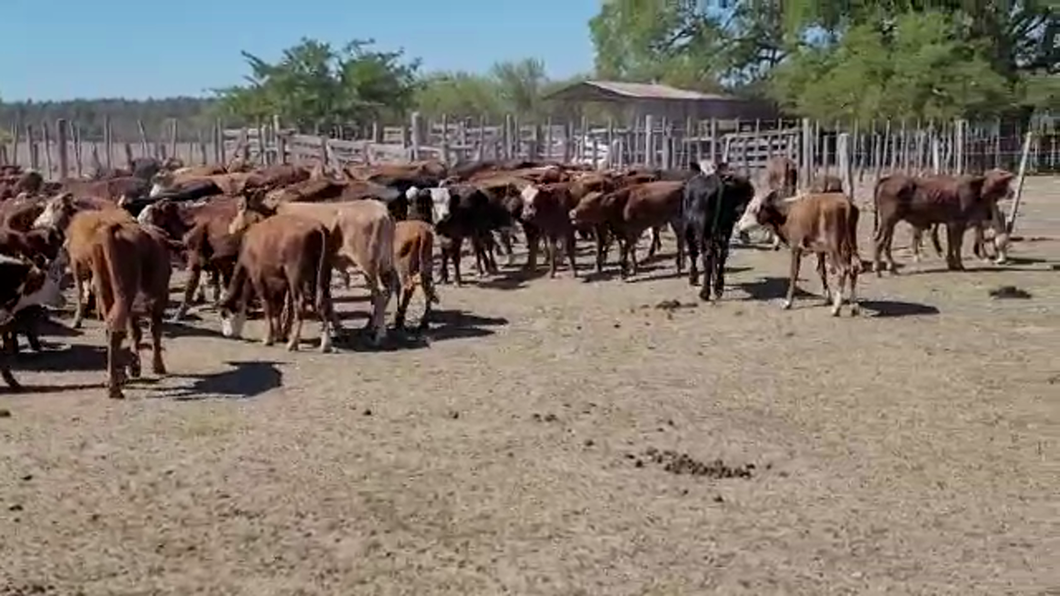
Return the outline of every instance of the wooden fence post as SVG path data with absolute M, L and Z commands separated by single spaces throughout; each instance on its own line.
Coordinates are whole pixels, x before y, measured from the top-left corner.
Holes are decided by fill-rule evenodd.
M 954 145 L 955 165 L 955 171 L 956 175 L 963 175 L 965 163 L 965 146 L 966 122 L 959 118 L 955 123 Z
M 279 115 L 273 115 L 272 120 L 273 135 L 275 139 L 275 161 L 279 164 L 287 164 L 287 156 L 286 137 L 281 132 L 281 123 Z
M 801 190 L 807 190 L 810 186 L 810 182 L 813 172 L 813 151 L 814 147 L 813 128 L 809 118 L 803 118 L 801 123 L 802 133 L 802 139 L 800 155 L 801 167 L 800 184 Z
M 1025 178 L 1027 170 L 1029 153 L 1032 140 L 1034 135 L 1033 131 L 1029 130 L 1025 133 L 1017 179 L 1016 188 L 1014 192 L 1013 206 L 1012 210 L 1007 219 L 1006 226 L 1007 233 L 1011 236 L 1020 205 Z
M 411 113 L 410 128 L 411 160 L 417 162 L 420 158 L 420 149 L 422 141 L 421 136 L 421 117 L 420 112 L 416 111 Z
M 54 170 L 51 152 L 51 142 L 50 127 L 45 120 L 41 125 L 45 167 L 45 179 L 51 179 Z
M 552 160 L 553 140 L 553 124 L 551 116 L 546 119 L 545 142 L 545 151 L 546 159 Z
M 81 178 L 83 175 L 83 149 L 82 130 L 80 126 L 71 122 L 70 127 L 73 139 L 74 155 L 76 162 L 75 169 L 77 178 Z
M 448 165 L 450 164 L 449 147 L 449 123 L 447 114 L 442 114 L 441 127 L 442 128 L 440 144 L 441 156 L 442 163 Z
M 654 118 L 652 114 L 647 114 L 644 119 L 645 125 L 645 146 L 644 165 L 650 168 L 655 166 L 655 148 L 654 125 Z
M 59 179 L 64 179 L 68 177 L 69 173 L 68 144 L 68 122 L 64 119 L 58 119 L 56 122 L 56 127 L 58 151 L 58 173 Z
M 850 138 L 850 134 L 845 132 L 838 134 L 836 144 L 836 160 L 839 178 L 844 186 L 848 197 L 853 201 L 855 196 L 854 187 L 854 181 Z
M 40 168 L 39 157 L 39 147 L 33 133 L 33 126 L 30 124 L 25 124 L 25 131 L 29 150 L 30 168 L 39 172 Z
M 112 126 L 110 116 L 106 115 L 104 118 L 104 125 L 103 135 L 104 133 L 103 146 L 104 153 L 103 160 L 103 165 L 108 169 L 113 168 L 113 143 Z
M 178 153 L 177 141 L 178 135 L 178 121 L 175 117 L 170 120 L 170 131 L 169 154 L 171 158 L 179 158 Z
M 137 120 L 137 125 L 141 143 L 142 157 L 148 157 L 152 155 L 149 151 L 149 145 L 145 128 L 142 120 Z

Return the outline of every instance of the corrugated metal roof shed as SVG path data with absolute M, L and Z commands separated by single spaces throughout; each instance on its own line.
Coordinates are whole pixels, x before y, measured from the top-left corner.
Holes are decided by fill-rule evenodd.
M 775 118 L 777 114 L 775 107 L 765 102 L 751 100 L 729 95 L 704 93 L 658 84 L 590 80 L 576 83 L 560 89 L 546 96 L 546 100 L 575 103 L 599 103 L 624 104 L 642 113 L 652 113 L 672 118 L 695 118 L 742 119 Z
M 608 81 L 587 80 L 559 89 L 545 98 L 555 100 L 588 101 L 600 101 L 610 94 L 615 100 L 628 99 L 688 101 L 743 101 L 739 98 L 725 95 L 702 93 L 695 91 L 676 88 L 667 85 Z

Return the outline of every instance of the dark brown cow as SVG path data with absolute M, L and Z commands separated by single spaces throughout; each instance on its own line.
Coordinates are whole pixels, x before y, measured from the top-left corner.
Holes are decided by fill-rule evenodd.
M 540 232 L 544 240 L 549 263 L 550 277 L 556 277 L 558 244 L 562 243 L 567 254 L 572 276 L 577 277 L 575 234 L 575 229 L 569 214 L 576 207 L 577 202 L 573 197 L 568 183 L 555 183 L 526 186 L 521 193 L 523 204 L 521 216 L 523 221 L 533 224 Z
M 296 215 L 278 215 L 266 218 L 256 213 L 244 212 L 240 223 L 247 226 L 232 280 L 221 303 L 222 331 L 226 337 L 240 337 L 252 288 L 261 299 L 268 328 L 262 344 L 271 346 L 278 337 L 288 337 L 287 349 L 294 352 L 299 346 L 305 309 L 310 298 L 321 324 L 319 351 L 331 351 L 331 322 L 334 318 L 330 294 L 331 264 L 334 254 L 327 229 L 317 221 Z M 281 314 L 285 306 L 289 314 L 281 323 Z M 278 297 L 285 298 L 286 305 L 280 303 Z
M 424 311 L 417 329 L 423 331 L 428 328 L 431 316 L 432 306 L 439 301 L 435 291 L 433 280 L 433 257 L 434 233 L 429 223 L 414 220 L 396 222 L 394 242 L 395 266 L 400 283 L 400 287 L 394 323 L 395 329 L 403 329 L 408 306 L 418 284 L 424 297 Z
M 84 226 L 92 232 L 68 234 L 69 255 L 87 255 L 99 312 L 105 321 L 107 329 L 108 396 L 115 399 L 124 398 L 122 388 L 127 374 L 134 379 L 141 374 L 139 347 L 142 335 L 134 305 L 142 305 L 147 314 L 152 347 L 152 373 L 159 375 L 167 373 L 162 357 L 162 322 L 168 299 L 169 280 L 171 275 L 169 246 L 160 233 L 139 225 L 127 215 L 125 220 L 115 219 L 112 212 L 83 212 L 76 215 L 70 225 L 71 230 L 80 228 L 79 221 L 96 219 L 95 226 Z M 127 334 L 130 340 L 129 348 L 122 348 Z
M 229 285 L 239 250 L 240 238 L 229 233 L 228 227 L 238 211 L 238 199 L 233 197 L 220 197 L 201 203 L 177 203 L 163 199 L 145 209 L 137 219 L 141 224 L 153 225 L 163 230 L 171 240 L 179 242 L 184 246 L 183 254 L 188 273 L 182 302 L 170 320 L 179 321 L 184 317 L 195 299 L 196 291 L 202 293 L 201 276 L 204 271 L 210 275 L 214 302 L 220 301 L 221 288 Z
M 658 181 L 627 186 L 610 193 L 592 193 L 581 200 L 575 208 L 570 211 L 569 216 L 575 225 L 606 225 L 619 241 L 621 254 L 621 276 L 636 275 L 639 269 L 636 254 L 636 243 L 646 230 L 669 223 L 677 236 L 677 248 L 676 263 L 678 272 L 683 271 L 684 243 L 681 232 L 681 206 L 685 181 Z M 597 269 L 602 269 L 604 254 L 598 238 Z
M 832 316 L 838 316 L 843 302 L 844 282 L 849 281 L 849 300 L 852 315 L 858 315 L 859 309 L 856 292 L 857 279 L 861 266 L 857 245 L 858 208 L 841 193 L 812 193 L 786 199 L 780 197 L 780 192 L 775 190 L 764 196 L 755 197 L 736 227 L 745 232 L 755 225 L 767 226 L 792 249 L 788 291 L 783 306 L 786 310 L 792 307 L 802 255 L 808 251 L 818 255 L 817 270 L 821 279 L 826 302 L 832 302 Z M 828 285 L 826 264 L 838 273 L 837 289 L 833 295 Z
M 896 272 L 897 267 L 891 254 L 894 230 L 899 221 L 906 221 L 918 229 L 926 229 L 936 224 L 944 224 L 947 230 L 947 268 L 951 270 L 964 270 L 961 252 L 964 233 L 968 226 L 996 219 L 997 201 L 1008 197 L 1010 183 L 1015 175 L 1003 170 L 992 170 L 983 175 L 955 177 L 949 176 L 935 176 L 918 178 L 902 175 L 893 175 L 879 179 L 874 190 L 875 213 L 874 220 L 874 269 L 879 276 L 882 272 L 881 256 L 885 257 L 891 272 Z

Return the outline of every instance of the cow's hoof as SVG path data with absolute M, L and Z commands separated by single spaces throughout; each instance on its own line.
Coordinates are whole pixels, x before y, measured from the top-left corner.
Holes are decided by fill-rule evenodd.
M 82 320 L 78 319 L 75 319 L 71 324 L 71 329 L 73 329 L 78 330 L 82 328 Z
M 159 376 L 167 374 L 167 370 L 165 366 L 162 362 L 154 362 L 152 365 L 152 373 Z
M 127 370 L 129 378 L 140 378 L 142 374 L 142 366 L 139 357 L 133 356 L 135 357 L 131 357 L 129 362 L 127 365 Z
M 792 307 L 793 302 L 790 300 L 785 300 L 782 304 L 781 308 L 783 309 L 781 310 L 790 310 Z
M 850 311 L 851 317 L 856 317 L 860 315 L 860 308 L 858 304 L 854 303 L 850 305 L 852 306 Z
M 294 352 L 299 351 L 299 347 L 297 343 L 295 342 L 290 342 L 286 344 L 286 349 L 287 351 Z
M 709 302 L 710 300 L 710 296 L 709 291 L 703 290 L 705 291 L 700 291 L 698 294 L 699 299 L 705 302 Z
M 272 338 L 267 338 L 262 340 L 262 345 L 265 346 L 272 346 L 276 343 L 275 342 Z

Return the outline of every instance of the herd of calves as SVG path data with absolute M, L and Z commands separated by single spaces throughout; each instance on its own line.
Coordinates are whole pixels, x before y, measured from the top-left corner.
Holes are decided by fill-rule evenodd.
M 595 269 L 603 270 L 612 241 L 618 242 L 621 277 L 638 274 L 637 241 L 650 230 L 649 259 L 659 247 L 659 231 L 669 225 L 677 239 L 676 267 L 680 274 L 689 255 L 688 279 L 704 300 L 721 298 L 731 235 L 761 227 L 791 249 L 790 281 L 784 307 L 791 307 L 802 254 L 815 253 L 825 296 L 836 316 L 846 301 L 857 314 L 856 282 L 862 266 L 856 242 L 859 211 L 838 179 L 826 176 L 805 193 L 797 194 L 797 169 L 789 158 L 773 158 L 756 186 L 724 165 L 692 164 L 685 170 L 598 171 L 564 165 L 527 162 L 477 162 L 447 167 L 438 162 L 346 167 L 337 173 L 282 164 L 254 168 L 246 164 L 184 167 L 173 160 L 137 159 L 127 169 L 98 172 L 94 178 L 45 182 L 39 173 L 0 166 L 0 331 L 3 337 L 0 370 L 9 389 L 20 388 L 10 369 L 22 334 L 39 350 L 35 326 L 45 306 L 58 306 L 67 269 L 72 275 L 76 305 L 73 327 L 79 327 L 90 304 L 106 323 L 108 396 L 121 399 L 124 379 L 140 375 L 141 317 L 146 317 L 151 338 L 153 374 L 165 374 L 161 342 L 173 260 L 183 264 L 189 274 L 174 320 L 180 320 L 200 294 L 202 273 L 209 277 L 224 336 L 238 336 L 252 302 L 259 301 L 267 324 L 265 344 L 286 338 L 288 350 L 298 349 L 305 313 L 312 312 L 320 324 L 320 349 L 327 352 L 341 327 L 331 301 L 332 274 L 337 271 L 348 288 L 351 265 L 363 274 L 371 295 L 371 312 L 366 327 L 371 343 L 383 342 L 387 328 L 385 316 L 391 295 L 398 296 L 394 327 L 403 329 L 409 301 L 418 286 L 426 304 L 419 328 L 428 326 L 434 302 L 434 245 L 440 250 L 440 281 L 461 283 L 460 258 L 465 240 L 470 244 L 480 275 L 497 272 L 496 252 L 511 258 L 515 227 L 521 227 L 528 251 L 525 270 L 536 271 L 539 248 L 543 245 L 552 277 L 564 255 L 572 276 L 578 274 L 574 248 L 577 238 L 596 241 Z M 873 265 L 879 275 L 882 255 L 894 272 L 890 249 L 895 225 L 901 220 L 913 225 L 917 252 L 921 232 L 929 230 L 940 254 L 936 226 L 945 226 L 948 242 L 946 261 L 951 270 L 961 268 L 961 241 L 968 226 L 976 232 L 976 254 L 985 255 L 984 239 L 989 238 L 1002 259 L 1006 236 L 998 201 L 1010 195 L 1011 172 L 992 170 L 975 177 L 884 176 L 875 184 Z M 835 289 L 828 287 L 828 270 L 838 277 Z

